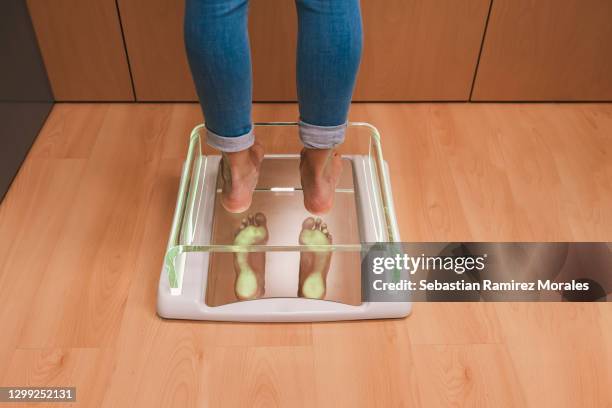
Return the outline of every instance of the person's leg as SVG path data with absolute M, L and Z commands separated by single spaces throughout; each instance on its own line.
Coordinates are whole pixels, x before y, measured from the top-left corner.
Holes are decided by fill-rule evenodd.
M 335 187 L 339 177 L 341 166 L 340 158 L 334 150 L 335 146 L 343 142 L 347 123 L 347 117 L 361 56 L 362 44 L 362 30 L 359 0 L 296 0 L 298 19 L 297 87 L 300 112 L 300 137 L 304 145 L 301 164 L 301 173 L 305 207 L 314 214 L 327 213 L 332 207 Z
M 223 183 L 222 204 L 227 210 L 233 212 L 244 212 L 250 205 L 258 175 L 263 153 L 261 146 L 255 143 L 251 117 L 252 84 L 251 61 L 247 25 L 248 21 L 248 0 L 186 0 L 184 32 L 186 50 L 192 74 L 206 122 L 208 144 L 223 152 L 222 169 Z

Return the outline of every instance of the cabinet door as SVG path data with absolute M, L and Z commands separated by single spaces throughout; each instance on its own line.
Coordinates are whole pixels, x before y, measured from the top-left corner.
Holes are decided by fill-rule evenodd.
M 133 94 L 126 54 L 122 38 L 119 18 L 114 0 L 27 0 L 34 27 L 56 101 L 77 101 L 81 100 L 102 101 L 124 101 L 133 100 Z
M 587 100 L 612 100 L 612 0 L 494 0 L 474 89 L 472 100 L 564 101 Z
M 197 98 L 185 53 L 183 38 L 183 17 L 185 4 L 184 0 L 118 0 L 124 33 L 132 71 L 137 99 L 143 101 L 195 101 Z M 251 0 L 249 8 L 254 84 L 254 100 L 295 100 L 295 39 L 296 31 L 294 1 L 278 0 Z
M 441 100 L 468 100 L 476 67 L 490 1 L 486 0 L 362 0 L 362 9 L 364 28 L 364 54 L 355 96 L 356 100 L 392 100 L 396 101 Z
M 184 49 L 183 34 L 183 26 L 184 0 L 118 0 L 118 4 L 121 15 L 122 24 L 136 95 L 137 101 L 193 101 L 197 99 Z

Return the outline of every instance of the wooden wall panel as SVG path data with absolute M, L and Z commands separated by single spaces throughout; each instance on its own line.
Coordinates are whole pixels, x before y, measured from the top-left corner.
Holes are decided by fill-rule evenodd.
M 185 53 L 183 38 L 183 24 L 184 0 L 119 0 L 122 22 L 138 101 L 189 101 L 197 99 Z M 252 50 L 254 85 L 254 99 L 259 100 L 295 100 L 295 37 L 296 31 L 294 2 L 282 0 L 252 0 L 250 6 L 250 27 Z
M 363 61 L 355 95 L 355 100 L 468 100 L 490 3 L 489 0 L 387 0 L 362 0 L 362 11 L 365 35 Z
M 590 100 L 612 100 L 612 0 L 494 0 L 472 100 L 515 100 L 534 101 L 557 100 L 561 101 Z
M 28 6 L 56 101 L 98 100 L 103 101 L 119 100 L 124 101 L 133 100 L 133 93 L 125 50 L 122 39 L 120 22 L 114 0 L 27 0 Z
M 355 99 L 361 100 L 468 100 L 490 0 L 385 0 L 383 8 L 378 0 L 362 0 L 365 36 L 363 61 Z M 195 100 L 195 96 L 182 42 L 182 17 L 185 1 L 169 0 L 119 0 L 125 36 L 138 100 Z M 294 2 L 287 0 L 250 0 L 250 28 L 253 59 L 254 99 L 261 101 L 296 100 L 295 73 L 296 19 Z
M 129 57 L 137 100 L 142 101 L 188 101 L 197 99 L 184 49 L 183 34 L 183 26 L 184 0 L 118 0 L 124 34 Z
M 183 24 L 184 0 L 119 0 L 122 21 L 137 97 L 141 101 L 188 101 L 197 99 L 185 53 L 183 38 Z M 295 67 L 295 7 L 292 1 L 279 0 L 269 1 L 252 0 L 250 6 L 250 29 L 252 48 L 254 87 L 254 96 L 256 100 L 294 100 L 296 96 L 294 75 Z
M 293 0 L 250 0 L 249 33 L 252 46 L 253 76 L 253 91 L 255 100 L 264 101 L 293 101 L 297 99 L 295 76 L 296 63 L 297 27 L 295 4 Z

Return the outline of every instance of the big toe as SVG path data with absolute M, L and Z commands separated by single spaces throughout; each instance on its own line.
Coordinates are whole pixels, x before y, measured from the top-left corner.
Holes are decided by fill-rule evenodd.
M 260 212 L 259 212 L 254 215 L 254 222 L 256 226 L 260 226 L 265 227 L 266 225 L 267 220 L 264 214 Z
M 313 228 L 315 225 L 315 219 L 312 217 L 308 217 L 303 221 L 302 228 L 305 229 L 313 229 Z

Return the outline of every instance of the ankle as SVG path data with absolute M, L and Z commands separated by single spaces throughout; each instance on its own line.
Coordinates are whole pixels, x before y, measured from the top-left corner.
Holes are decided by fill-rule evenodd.
M 334 150 L 332 149 L 314 149 L 304 148 L 302 152 L 302 160 L 309 170 L 313 171 L 316 173 L 322 173 L 328 163 L 333 156 Z
M 225 152 L 222 154 L 224 167 L 228 170 L 228 173 L 232 179 L 238 179 L 251 174 L 256 170 L 256 165 L 253 159 L 250 149 L 246 149 L 238 152 Z
M 334 150 L 333 148 L 325 149 L 316 149 L 304 147 L 302 152 L 304 156 L 310 159 L 317 160 L 324 160 L 328 158 Z

